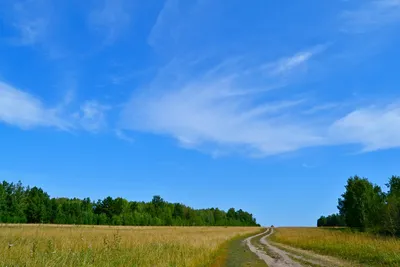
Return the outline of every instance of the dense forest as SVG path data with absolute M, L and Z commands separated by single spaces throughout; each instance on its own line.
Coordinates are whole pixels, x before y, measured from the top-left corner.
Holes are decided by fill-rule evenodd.
M 169 203 L 165 201 L 159 196 L 154 196 L 151 202 L 143 202 L 129 201 L 123 198 L 117 198 L 107 197 L 96 202 L 92 201 L 88 198 L 80 199 L 75 198 L 71 199 L 67 198 L 50 198 L 48 194 L 38 187 L 25 187 L 19 182 L 15 184 L 4 181 L 0 184 L 0 222 L 5 223 L 43 223 L 66 224 L 112 225 L 168 226 L 258 226 L 253 215 L 240 209 L 236 211 L 233 207 L 226 212 L 217 208 L 203 209 L 194 209 L 179 203 Z
M 381 187 L 372 183 L 366 178 L 362 178 L 355 176 L 349 178 L 345 187 L 345 191 L 338 200 L 338 206 L 339 213 L 328 216 L 321 216 L 317 222 L 317 226 L 346 226 L 357 229 L 361 231 L 368 231 L 385 234 L 396 235 L 400 235 L 400 176 L 392 176 L 386 185 L 388 192 L 384 192 Z

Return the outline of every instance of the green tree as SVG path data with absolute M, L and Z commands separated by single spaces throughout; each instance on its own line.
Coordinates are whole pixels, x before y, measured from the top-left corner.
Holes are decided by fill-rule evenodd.
M 226 217 L 231 220 L 235 220 L 236 218 L 236 212 L 234 208 L 230 208 L 227 213 Z
M 374 228 L 379 226 L 381 218 L 380 214 L 383 210 L 384 204 L 384 195 L 382 192 L 380 187 L 372 184 L 366 178 L 362 178 L 355 176 L 348 179 L 345 192 L 338 201 L 338 208 L 340 213 L 344 218 L 346 225 L 352 227 L 357 228 L 363 231 L 368 228 Z
M 389 182 L 385 185 L 387 186 L 389 190 L 388 191 L 388 196 L 392 196 L 398 198 L 400 198 L 400 176 L 392 176 L 389 180 Z
M 400 176 L 392 176 L 389 181 L 386 185 L 388 189 L 386 203 L 383 214 L 383 230 L 388 233 L 394 236 L 400 234 Z
M 317 227 L 322 227 L 327 226 L 327 218 L 325 216 L 321 216 L 317 221 Z
M 49 195 L 40 188 L 34 187 L 27 190 L 27 213 L 26 211 L 27 219 L 28 223 L 49 223 L 49 218 L 51 214 L 51 210 L 49 208 L 51 208 Z
M 0 222 L 7 222 L 7 193 L 5 189 L 4 182 L 0 184 Z

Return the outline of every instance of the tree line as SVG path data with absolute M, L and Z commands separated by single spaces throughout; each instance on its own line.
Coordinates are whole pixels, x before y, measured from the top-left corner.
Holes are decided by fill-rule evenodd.
M 67 224 L 106 225 L 127 225 L 150 226 L 259 226 L 256 221 L 253 215 L 240 209 L 236 211 L 233 207 L 226 212 L 217 208 L 201 209 L 194 209 L 179 203 L 169 203 L 165 201 L 159 196 L 154 196 L 150 202 L 145 202 L 129 201 L 123 198 L 113 198 L 109 196 L 101 200 L 96 201 L 92 201 L 88 198 L 81 199 L 75 198 L 52 198 L 44 191 L 40 188 L 36 187 L 24 187 L 21 182 L 15 183 L 10 183 L 3 181 L 0 185 L 0 223 L 34 223 Z
M 362 178 L 358 176 L 354 176 L 349 178 L 345 187 L 345 191 L 338 200 L 338 214 L 334 214 L 326 217 L 322 215 L 317 222 L 317 226 L 345 226 L 364 231 L 368 231 L 385 234 L 396 235 L 400 235 L 400 176 L 391 176 L 386 186 L 387 190 L 385 193 L 380 186 L 372 183 L 366 178 Z

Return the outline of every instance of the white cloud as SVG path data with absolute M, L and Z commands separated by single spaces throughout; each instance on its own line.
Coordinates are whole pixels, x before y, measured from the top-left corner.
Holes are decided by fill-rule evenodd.
M 140 93 L 135 93 L 123 112 L 122 119 L 123 128 L 150 132 L 168 135 L 176 139 L 185 147 L 203 150 L 213 154 L 223 154 L 227 151 L 236 152 L 242 152 L 255 156 L 260 156 L 276 154 L 292 151 L 305 147 L 321 145 L 326 143 L 318 123 L 314 124 L 310 121 L 305 121 L 301 116 L 301 112 L 296 112 L 305 102 L 301 99 L 295 99 L 287 97 L 280 99 L 268 99 L 268 90 L 263 90 L 256 80 L 264 79 L 260 73 L 260 66 L 247 67 L 243 69 L 222 64 L 214 71 L 207 70 L 201 75 L 181 77 L 177 83 L 172 73 L 187 73 L 187 66 L 164 68 L 159 76 L 163 78 L 154 80 L 149 88 Z M 172 77 L 172 81 L 167 79 L 164 77 Z M 255 90 L 252 84 L 258 84 Z M 269 89 L 268 84 L 263 85 Z
M 129 143 L 133 143 L 134 141 L 134 139 L 130 137 L 123 131 L 119 129 L 118 129 L 114 131 L 117 138 L 118 138 Z
M 300 67 L 307 67 L 307 62 L 311 60 L 315 56 L 325 51 L 328 46 L 327 44 L 325 45 L 319 45 L 312 48 L 308 50 L 296 53 L 295 55 L 277 60 L 276 62 L 265 64 L 262 68 L 266 70 L 269 74 L 273 76 L 278 75 L 284 75 L 293 71 Z
M 40 126 L 53 127 L 61 129 L 67 129 L 71 127 L 71 125 L 61 118 L 58 109 L 45 107 L 39 99 L 32 95 L 17 89 L 5 83 L 0 82 L 0 121 L 23 128 L 30 128 Z
M 398 22 L 400 21 L 400 0 L 375 0 L 371 1 L 365 1 L 361 7 L 357 9 L 353 10 L 347 10 L 342 13 L 341 17 L 344 21 L 344 25 L 343 30 L 347 32 L 359 33 L 363 33 L 368 31 L 375 30 L 385 25 Z
M 38 97 L 23 91 L 15 88 L 10 85 L 0 81 L 0 122 L 6 123 L 12 125 L 25 129 L 29 129 L 37 127 L 51 127 L 63 130 L 72 130 L 83 129 L 92 132 L 99 132 L 107 127 L 106 113 L 111 107 L 101 104 L 94 100 L 84 102 L 80 107 L 79 112 L 71 112 L 69 106 L 70 96 L 67 94 L 66 98 L 52 108 L 46 107 Z
M 274 67 L 270 72 L 270 74 L 274 75 L 278 75 L 289 72 L 290 71 L 294 68 L 297 67 L 306 62 L 313 56 L 313 52 L 302 52 L 297 54 L 292 57 L 283 59 L 276 63 Z
M 303 163 L 301 166 L 304 168 L 309 169 L 316 168 L 314 167 L 316 166 L 312 165 L 306 163 Z
M 238 58 L 227 60 L 208 68 L 197 68 L 197 64 L 204 66 L 202 60 L 192 61 L 186 64 L 176 59 L 160 70 L 158 76 L 144 89 L 135 93 L 126 105 L 121 118 L 121 128 L 170 136 L 177 140 L 183 147 L 207 152 L 213 155 L 224 155 L 230 153 L 240 153 L 253 156 L 263 156 L 284 153 L 308 147 L 353 144 L 363 146 L 363 151 L 400 147 L 400 105 L 394 104 L 383 107 L 362 107 L 354 109 L 355 102 L 338 103 L 315 101 L 315 106 L 305 99 L 285 93 L 277 93 L 276 89 L 287 85 L 274 86 L 284 77 L 288 85 L 292 83 L 291 77 L 304 70 L 300 66 L 307 67 L 311 58 L 324 50 L 326 46 L 317 46 L 312 49 L 268 63 L 249 63 L 248 59 Z
M 17 2 L 13 5 L 12 12 L 13 16 L 11 20 L 13 24 L 20 34 L 19 39 L 17 42 L 22 45 L 33 45 L 41 43 L 45 40 L 48 33 L 49 23 L 49 15 L 42 11 L 44 9 L 48 9 L 48 5 L 51 3 L 45 3 L 45 1 L 26 1 L 24 2 Z
M 174 22 L 180 21 L 181 15 L 178 8 L 179 0 L 166 0 L 163 7 L 159 13 L 155 22 L 152 28 L 148 37 L 148 42 L 151 46 L 156 47 L 159 42 L 163 40 L 164 34 L 166 34 L 169 38 L 173 38 L 177 31 L 176 27 L 171 27 Z
M 392 104 L 385 107 L 376 107 L 361 108 L 353 111 L 335 122 L 331 127 L 331 138 L 334 142 L 343 144 L 348 143 L 359 144 L 363 145 L 365 151 L 371 151 L 396 147 L 400 147 L 400 104 Z
M 122 0 L 104 0 L 100 1 L 101 5 L 97 9 L 93 10 L 89 16 L 89 25 L 104 36 L 106 44 L 110 44 L 114 42 L 119 36 L 126 27 L 130 24 L 131 20 L 131 14 L 132 10 L 130 1 Z
M 107 127 L 107 123 L 106 116 L 106 111 L 110 109 L 110 107 L 99 103 L 93 100 L 91 101 L 87 101 L 83 103 L 80 107 L 80 111 L 75 113 L 73 117 L 76 119 L 83 129 L 92 132 L 97 132 Z
M 29 0 L 27 1 L 10 1 L 10 5 L 5 5 L 8 11 L 6 14 L 6 20 L 9 25 L 15 28 L 15 35 L 9 38 L 8 40 L 10 44 L 20 46 L 27 46 L 40 47 L 42 52 L 44 52 L 50 59 L 59 59 L 65 57 L 67 52 L 63 44 L 66 42 L 59 42 L 57 37 L 59 33 L 58 25 L 59 17 L 63 14 L 58 14 L 52 1 L 46 0 Z
M 253 154 L 276 154 L 295 150 L 304 147 L 322 144 L 323 140 L 317 133 L 317 129 L 308 125 L 290 114 L 290 109 L 284 108 L 281 102 L 268 102 L 256 107 L 246 104 L 250 100 L 243 97 L 235 98 L 227 97 L 218 93 L 216 84 L 204 84 L 202 85 L 190 85 L 170 92 L 166 92 L 159 95 L 141 96 L 135 96 L 129 104 L 124 115 L 124 121 L 126 128 L 170 135 L 175 136 L 185 147 L 206 147 L 210 145 L 227 149 L 234 149 L 239 148 Z
M 313 107 L 309 109 L 304 111 L 303 114 L 307 114 L 310 115 L 315 114 L 321 112 L 332 110 L 339 108 L 345 104 L 333 103 L 323 103 L 325 104 L 318 105 Z

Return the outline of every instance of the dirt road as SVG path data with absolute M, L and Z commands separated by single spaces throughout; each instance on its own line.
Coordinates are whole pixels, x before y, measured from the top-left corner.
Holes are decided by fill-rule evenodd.
M 352 266 L 351 264 L 335 258 L 316 254 L 312 252 L 302 250 L 279 244 L 269 241 L 268 237 L 274 233 L 274 228 L 268 228 L 265 232 L 250 237 L 244 240 L 250 250 L 254 253 L 270 267 L 291 267 L 314 266 L 330 267 L 345 266 Z

